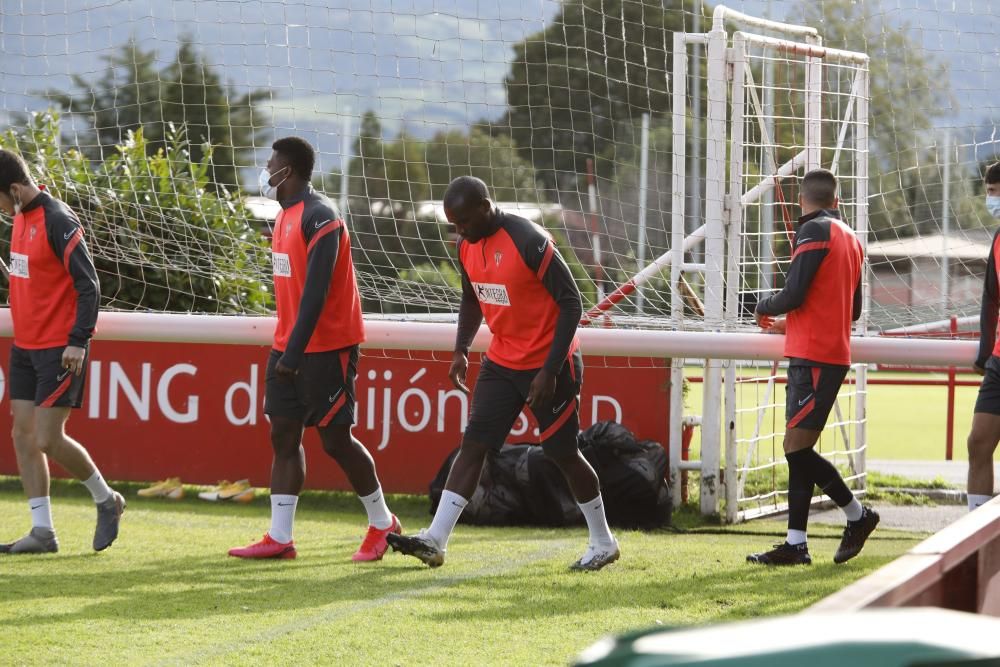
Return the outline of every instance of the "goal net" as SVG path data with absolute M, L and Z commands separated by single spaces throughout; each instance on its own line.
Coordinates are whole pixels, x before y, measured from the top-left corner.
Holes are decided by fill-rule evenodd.
M 368 316 L 453 321 L 460 291 L 453 240 L 439 201 L 450 179 L 463 173 L 483 177 L 500 207 L 546 226 L 560 245 L 583 295 L 589 323 L 644 332 L 750 332 L 754 302 L 782 285 L 788 262 L 788 229 L 798 215 L 797 180 L 811 165 L 836 169 L 845 217 L 867 242 L 866 314 L 856 331 L 873 334 L 943 319 L 976 316 L 992 222 L 983 204 L 982 169 L 1000 153 L 997 103 L 992 88 L 995 11 L 984 3 L 915 9 L 887 1 L 735 1 L 732 8 L 767 20 L 724 21 L 725 42 L 710 42 L 715 4 L 693 0 L 539 0 L 531 2 L 239 2 L 204 0 L 62 3 L 0 1 L 0 145 L 25 154 L 34 176 L 82 215 L 101 281 L 103 307 L 122 311 L 262 315 L 274 312 L 267 235 L 278 205 L 257 195 L 256 176 L 277 137 L 302 135 L 319 149 L 313 185 L 335 201 L 348 219 L 365 310 Z M 702 509 L 747 515 L 781 504 L 782 370 L 771 363 L 712 360 L 703 367 L 683 365 L 682 352 L 660 347 L 656 356 L 674 356 L 671 426 L 677 429 L 703 387 L 702 427 L 696 437 L 696 461 L 671 465 L 701 470 Z M 821 446 L 847 471 L 864 472 L 864 369 L 852 374 Z M 687 400 L 681 394 L 685 375 L 706 380 Z M 9 225 L 0 226 L 0 255 L 7 252 Z M 670 453 L 678 458 L 679 431 Z

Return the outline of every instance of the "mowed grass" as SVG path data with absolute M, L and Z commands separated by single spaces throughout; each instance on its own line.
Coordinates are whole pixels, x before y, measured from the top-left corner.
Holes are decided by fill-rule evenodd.
M 119 541 L 103 554 L 90 551 L 95 508 L 77 485 L 58 484 L 53 492 L 54 516 L 62 551 L 49 556 L 0 556 L 0 654 L 5 664 L 317 664 L 456 665 L 485 664 L 524 665 L 568 664 L 579 651 L 604 635 L 653 626 L 685 625 L 796 612 L 897 557 L 923 536 L 879 530 L 858 559 L 838 567 L 830 560 L 840 536 L 835 528 L 818 526 L 810 533 L 813 567 L 774 570 L 745 564 L 745 554 L 783 540 L 784 530 L 779 522 L 757 522 L 732 528 L 698 525 L 690 514 L 680 518 L 691 526 L 684 532 L 619 532 L 624 558 L 600 573 L 571 573 L 567 567 L 585 547 L 585 529 L 478 528 L 459 525 L 444 567 L 434 570 L 392 552 L 379 564 L 354 564 L 349 560 L 362 535 L 364 519 L 356 498 L 345 494 L 304 495 L 296 524 L 298 560 L 245 562 L 225 556 L 228 548 L 258 539 L 268 526 L 269 505 L 264 497 L 247 506 L 138 499 L 131 490 Z M 1 540 L 19 536 L 27 527 L 27 504 L 10 478 L 0 482 Z M 428 523 L 427 500 L 419 497 L 393 497 L 391 505 L 410 532 Z
M 910 386 L 869 384 L 867 410 L 869 447 L 867 457 L 880 460 L 945 460 L 947 420 L 947 386 Z M 953 434 L 953 460 L 967 460 L 966 440 L 978 391 L 977 387 L 956 387 Z M 685 414 L 701 415 L 703 400 L 703 383 L 690 383 L 685 408 Z M 869 379 L 926 379 L 947 380 L 946 374 L 905 373 L 878 371 L 869 373 Z M 784 424 L 784 407 L 765 410 L 762 433 L 782 432 Z M 743 406 L 750 407 L 763 401 L 764 386 L 747 384 L 738 389 Z M 741 415 L 740 426 L 742 437 L 752 435 L 757 417 L 754 412 Z M 772 402 L 784 402 L 785 385 L 776 383 Z M 696 428 L 692 443 L 692 458 L 698 457 L 700 433 Z M 699 367 L 688 367 L 685 372 L 686 377 L 701 377 L 704 371 Z M 741 375 L 757 374 L 766 376 L 770 370 L 746 368 Z M 840 404 L 846 418 L 853 407 L 842 397 Z M 781 443 L 779 437 L 773 441 L 774 452 L 781 453 Z M 971 374 L 959 374 L 959 380 L 979 379 Z M 760 447 L 772 448 L 772 441 L 762 441 Z M 784 368 L 778 370 L 780 378 L 785 376 Z

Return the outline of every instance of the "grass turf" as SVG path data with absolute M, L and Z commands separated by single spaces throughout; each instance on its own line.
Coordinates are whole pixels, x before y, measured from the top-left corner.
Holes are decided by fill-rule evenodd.
M 9 664 L 178 664 L 267 662 L 281 664 L 567 664 L 579 651 L 605 634 L 658 625 L 683 625 L 796 612 L 898 556 L 923 536 L 889 531 L 877 531 L 860 557 L 839 567 L 830 561 L 840 535 L 834 527 L 815 526 L 809 543 L 816 563 L 810 567 L 775 570 L 745 564 L 745 554 L 783 540 L 783 526 L 776 522 L 757 522 L 731 528 L 704 525 L 691 513 L 681 511 L 676 520 L 684 532 L 619 533 L 624 558 L 601 573 L 571 573 L 566 569 L 585 547 L 585 529 L 458 527 L 445 566 L 432 571 L 413 560 L 391 552 L 380 564 L 354 564 L 349 560 L 363 533 L 363 514 L 354 496 L 313 492 L 304 496 L 296 522 L 299 558 L 293 561 L 242 561 L 226 557 L 226 549 L 258 539 L 267 527 L 269 506 L 263 497 L 247 506 L 139 499 L 128 487 L 129 504 L 118 543 L 99 555 L 89 549 L 95 509 L 78 484 L 58 483 L 53 490 L 54 516 L 61 546 L 59 555 L 1 557 L 0 653 Z M 0 480 L 0 516 L 4 516 L 2 539 L 17 537 L 28 526 L 26 504 L 13 479 Z M 410 532 L 428 523 L 426 498 L 395 496 L 390 503 Z

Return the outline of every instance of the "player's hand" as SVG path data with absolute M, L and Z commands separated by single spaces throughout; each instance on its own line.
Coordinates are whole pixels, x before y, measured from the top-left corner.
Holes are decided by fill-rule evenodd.
M 62 367 L 79 376 L 82 372 L 86 355 L 86 349 L 83 347 L 68 345 L 64 350 L 62 357 Z
M 767 332 L 773 334 L 786 334 L 786 324 L 787 320 L 784 318 L 780 319 L 772 320 L 769 328 L 767 328 Z
M 284 379 L 292 379 L 296 375 L 298 371 L 285 365 L 280 358 L 275 365 L 275 371 L 278 377 Z
M 454 386 L 466 394 L 471 393 L 466 384 L 466 380 L 468 367 L 468 358 L 466 354 L 461 352 L 455 351 L 449 371 L 449 376 Z
M 981 376 L 985 376 L 985 368 L 974 362 L 972 369 L 975 373 Z
M 538 372 L 530 385 L 527 398 L 527 402 L 530 408 L 535 411 L 551 403 L 555 393 L 557 378 L 550 372 L 543 367 Z
M 755 311 L 754 314 L 754 321 L 760 328 L 765 330 L 769 329 L 773 326 L 774 322 L 774 318 L 770 316 L 766 315 L 760 313 Z

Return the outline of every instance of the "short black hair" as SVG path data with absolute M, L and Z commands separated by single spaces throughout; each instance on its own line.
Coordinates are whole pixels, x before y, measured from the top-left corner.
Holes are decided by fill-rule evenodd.
M 10 195 L 10 187 L 13 183 L 17 183 L 25 185 L 31 185 L 33 181 L 30 176 L 27 165 L 23 158 L 18 154 L 8 150 L 0 149 L 0 192 Z
M 443 200 L 443 208 L 453 210 L 476 206 L 489 199 L 489 193 L 485 182 L 474 176 L 460 176 L 451 181 L 445 193 Z
M 984 182 L 991 185 L 993 184 L 1000 183 L 1000 161 L 998 161 L 989 166 L 986 170 Z
M 307 182 L 311 180 L 316 158 L 316 151 L 310 143 L 300 137 L 291 136 L 276 140 L 272 145 L 272 149 L 286 158 L 293 172 Z
M 836 202 L 838 182 L 836 176 L 829 170 L 820 168 L 812 170 L 804 175 L 800 184 L 800 193 L 803 199 L 815 205 L 826 207 L 831 206 Z

